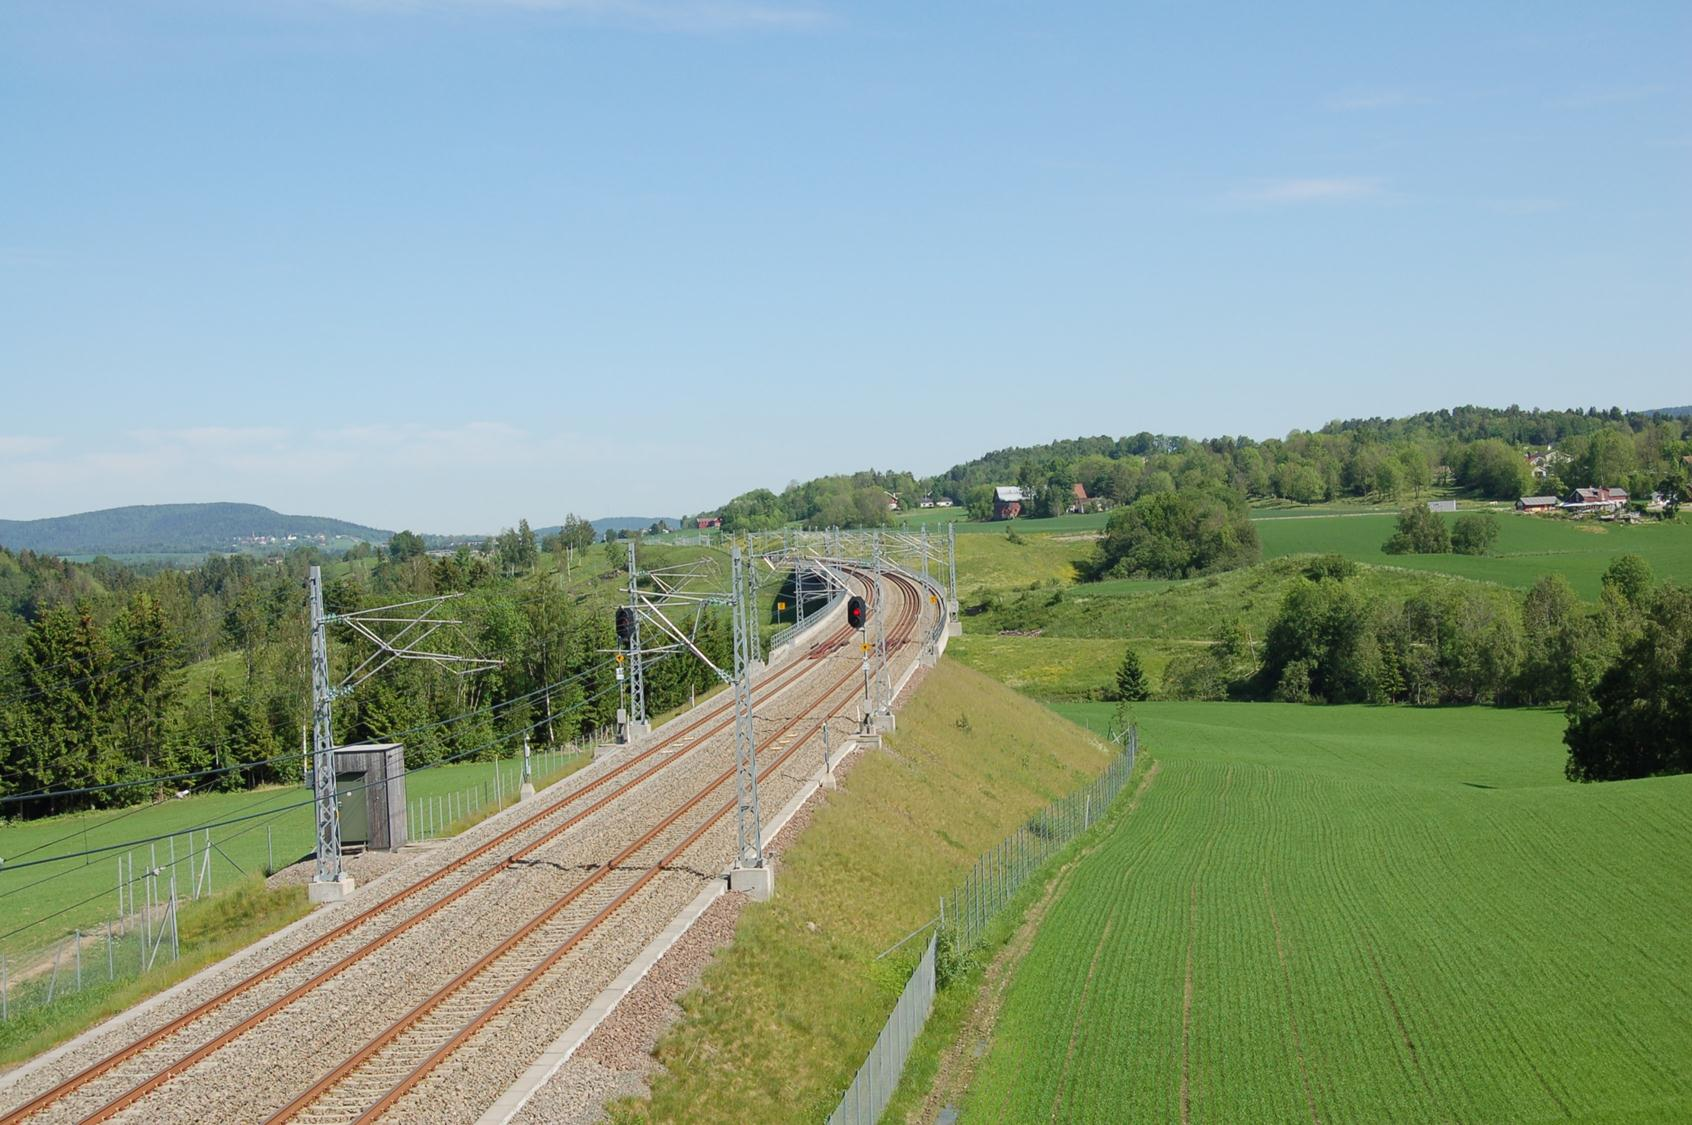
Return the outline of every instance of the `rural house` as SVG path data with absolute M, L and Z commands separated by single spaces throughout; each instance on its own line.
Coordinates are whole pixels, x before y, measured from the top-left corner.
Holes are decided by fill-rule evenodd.
M 1515 505 L 1517 511 L 1528 513 L 1539 513 L 1557 510 L 1560 506 L 1560 500 L 1555 496 L 1529 496 L 1519 498 Z
M 999 486 L 994 489 L 992 520 L 1014 519 L 1020 516 L 1024 499 L 1023 491 L 1017 486 Z
M 696 528 L 702 530 L 720 528 L 722 524 L 721 517 L 701 517 L 696 520 Z
M 1072 500 L 1066 511 L 1070 513 L 1083 513 L 1089 510 L 1089 498 L 1084 487 L 1081 483 L 1074 483 L 1072 487 Z
M 1612 511 L 1626 506 L 1629 499 L 1628 494 L 1625 490 L 1618 488 L 1598 487 L 1600 488 L 1576 488 L 1568 497 L 1563 506 L 1571 512 Z

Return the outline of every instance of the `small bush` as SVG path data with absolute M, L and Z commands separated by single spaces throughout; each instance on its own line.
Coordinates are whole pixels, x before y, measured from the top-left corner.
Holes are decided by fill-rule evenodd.
M 1486 555 L 1490 552 L 1499 534 L 1499 519 L 1494 513 L 1469 513 L 1459 517 L 1451 537 L 1451 546 L 1456 553 L 1466 555 Z
M 1341 554 L 1325 554 L 1313 559 L 1303 567 L 1303 575 L 1313 581 L 1328 579 L 1342 580 L 1356 575 L 1358 568 L 1356 564 Z
M 1449 553 L 1451 548 L 1450 534 L 1444 522 L 1423 504 L 1405 507 L 1400 513 L 1395 533 L 1382 548 L 1387 554 L 1438 554 Z

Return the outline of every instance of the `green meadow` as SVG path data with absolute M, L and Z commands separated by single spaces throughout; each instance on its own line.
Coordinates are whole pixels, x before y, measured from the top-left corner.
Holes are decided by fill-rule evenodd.
M 215 892 L 263 872 L 273 862 L 278 869 L 312 855 L 316 831 L 304 785 L 197 795 L 119 809 L 85 812 L 35 820 L 9 820 L 0 826 L 0 950 L 15 965 L 38 955 L 76 929 L 94 930 L 116 915 L 119 856 L 132 861 L 138 878 L 151 862 L 164 870 L 161 894 L 167 894 L 170 874 L 177 874 L 179 895 L 190 894 L 194 878 L 189 857 L 190 847 L 203 849 L 207 826 L 213 843 L 210 879 Z M 407 803 L 455 801 L 472 808 L 494 800 L 496 768 L 500 774 L 498 788 L 509 805 L 520 783 L 520 762 L 510 757 L 501 760 L 454 764 L 419 770 L 406 777 Z M 537 784 L 544 785 L 568 775 L 588 760 L 586 755 L 559 754 L 552 769 L 543 774 L 543 759 L 535 762 Z M 441 824 L 443 831 L 456 831 L 471 821 Z M 47 858 L 71 857 L 57 862 L 40 863 Z
M 962 1107 L 962 1120 L 1373 1121 L 1670 1121 L 1692 1117 L 1692 947 L 1683 928 L 1692 906 L 1692 776 L 1579 787 L 1563 781 L 1558 712 L 1182 703 L 1136 707 L 1152 779 L 1132 814 L 1119 805 L 1110 835 L 1068 877 L 1011 981 L 992 1040 Z M 1109 717 L 1108 705 L 1059 706 L 1060 713 L 1097 728 Z
M 1306 517 L 1255 521 L 1266 560 L 1306 553 L 1337 553 L 1359 562 L 1460 576 L 1525 589 L 1549 572 L 1562 573 L 1584 599 L 1597 598 L 1602 574 L 1616 556 L 1635 553 L 1650 563 L 1658 579 L 1692 580 L 1692 522 L 1685 520 L 1624 525 L 1510 514 L 1499 515 L 1499 540 L 1488 556 L 1438 555 L 1386 555 L 1381 548 L 1394 531 L 1392 514 Z M 1442 517 L 1454 523 L 1455 515 Z

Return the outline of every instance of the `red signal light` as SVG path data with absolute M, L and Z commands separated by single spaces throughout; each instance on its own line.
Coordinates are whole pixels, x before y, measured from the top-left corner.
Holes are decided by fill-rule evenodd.
M 850 626 L 855 629 L 863 629 L 867 618 L 867 607 L 863 598 L 854 596 L 849 599 L 847 606 L 847 616 Z

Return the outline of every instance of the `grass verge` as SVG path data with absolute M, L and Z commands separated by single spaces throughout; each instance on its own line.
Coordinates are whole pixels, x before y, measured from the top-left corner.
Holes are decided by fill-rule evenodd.
M 310 910 L 304 886 L 269 889 L 255 876 L 215 898 L 182 906 L 179 925 L 180 958 L 156 967 L 145 975 L 92 980 L 105 974 L 105 945 L 98 945 L 97 964 L 89 963 L 84 990 L 57 998 L 51 1005 L 32 1005 L 14 1012 L 12 1019 L 0 1025 L 0 1066 L 10 1066 L 50 1048 L 160 992 L 306 914 Z M 135 950 L 126 942 L 125 956 L 134 956 Z
M 683 1018 L 660 1039 L 656 1054 L 666 1069 L 654 1080 L 651 1099 L 613 1105 L 612 1120 L 734 1122 L 761 1120 L 821 1120 L 830 1112 L 878 1034 L 920 952 L 917 941 L 879 962 L 875 956 L 934 915 L 938 898 L 976 857 L 1036 810 L 1102 771 L 1109 758 L 1101 741 L 971 669 L 946 660 L 930 674 L 904 709 L 884 751 L 866 753 L 852 764 L 840 790 L 829 796 L 779 864 L 777 896 L 742 912 L 733 944 L 707 970 L 699 987 L 682 998 Z

